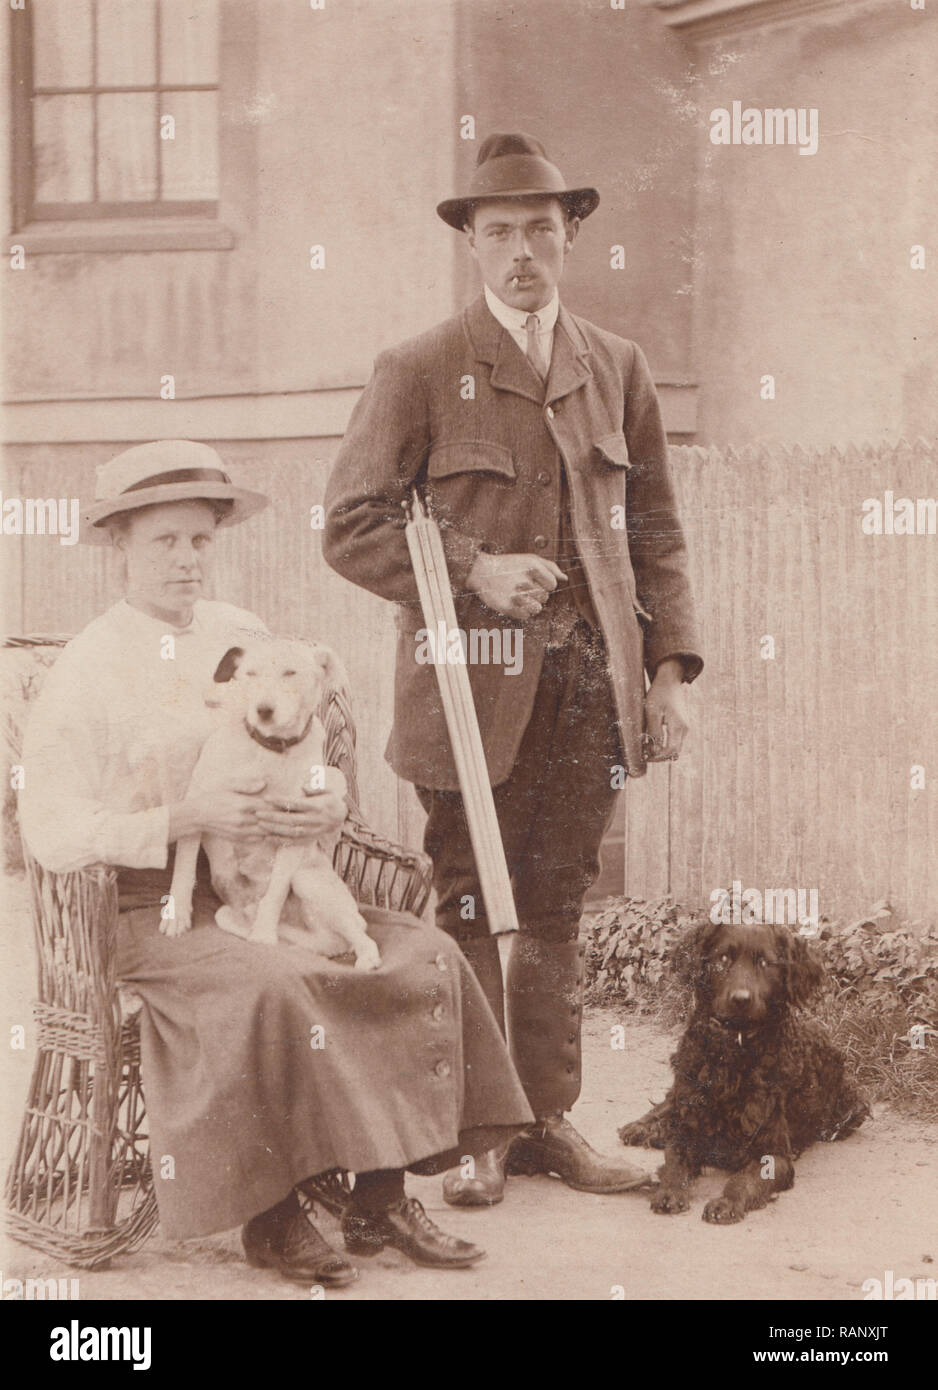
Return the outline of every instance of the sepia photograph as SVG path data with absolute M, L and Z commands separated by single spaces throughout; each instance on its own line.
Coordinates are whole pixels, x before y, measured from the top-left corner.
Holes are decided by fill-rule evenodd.
M 241 1305 L 266 1305 L 271 1332 L 298 1302 L 622 1302 L 687 1308 L 749 1304 L 726 1364 L 741 1371 L 763 1362 L 902 1365 L 927 1320 L 911 1309 L 894 1328 L 886 1304 L 938 1298 L 938 0 L 0 0 L 0 61 L 4 82 L 1 525 L 3 774 L 0 1298 L 37 1305 L 18 1337 L 32 1364 L 109 1361 L 158 1372 L 183 1362 L 167 1316 L 212 1302 L 235 1334 Z

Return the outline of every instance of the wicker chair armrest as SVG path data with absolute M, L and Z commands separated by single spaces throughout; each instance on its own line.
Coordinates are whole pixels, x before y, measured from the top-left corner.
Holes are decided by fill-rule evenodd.
M 420 851 L 410 850 L 376 833 L 353 812 L 346 823 L 334 857 L 335 868 L 360 904 L 384 907 L 420 917 L 425 907 L 431 890 L 432 865 L 429 857 Z
M 7 1225 L 16 1238 L 81 1267 L 93 1268 L 140 1243 L 157 1224 L 157 1211 L 149 1165 L 144 1103 L 140 1087 L 138 1019 L 122 1023 L 117 987 L 115 951 L 118 922 L 117 871 L 105 865 L 59 874 L 43 869 L 26 850 L 25 866 L 29 877 L 38 957 L 38 998 L 35 1004 L 36 1056 L 28 1102 L 6 1187 Z M 124 1189 L 134 1190 L 126 1216 L 118 1211 Z
M 88 1032 L 89 1047 L 112 1047 L 120 1033 L 120 1017 L 115 974 L 115 951 L 118 914 L 117 873 L 113 867 L 100 865 L 60 874 L 45 869 L 27 852 L 25 858 L 30 884 L 38 962 L 38 996 L 36 1011 L 40 1032 L 61 1027 Z

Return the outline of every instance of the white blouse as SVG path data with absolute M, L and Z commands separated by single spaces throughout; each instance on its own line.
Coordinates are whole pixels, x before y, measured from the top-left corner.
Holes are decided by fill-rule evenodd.
M 24 780 L 18 807 L 22 831 L 32 853 L 45 868 L 63 873 L 99 862 L 135 868 L 163 868 L 167 865 L 169 805 L 184 799 L 200 748 L 213 725 L 212 711 L 205 704 L 215 669 L 227 649 L 268 630 L 262 620 L 250 612 L 222 602 L 198 600 L 189 626 L 179 629 L 120 601 L 90 624 L 66 646 L 45 679 L 27 726 L 23 756 Z

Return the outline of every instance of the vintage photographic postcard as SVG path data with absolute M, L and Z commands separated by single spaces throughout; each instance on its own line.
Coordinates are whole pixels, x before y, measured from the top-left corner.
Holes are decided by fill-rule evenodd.
M 745 1361 L 889 1360 L 884 1302 L 936 1299 L 935 1123 L 938 1118 L 938 0 L 1 0 L 7 139 L 3 146 L 3 701 L 2 1114 L 5 1220 L 0 1297 L 57 1306 L 40 1358 L 168 1365 L 173 1348 L 122 1312 L 83 1317 L 81 1303 L 464 1301 L 759 1302 L 773 1305 L 733 1351 Z

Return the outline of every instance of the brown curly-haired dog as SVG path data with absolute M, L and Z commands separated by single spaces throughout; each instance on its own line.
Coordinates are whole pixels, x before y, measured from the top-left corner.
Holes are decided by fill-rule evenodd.
M 870 1110 L 845 1072 L 844 1059 L 818 1024 L 794 1013 L 823 985 L 824 973 L 803 938 L 782 925 L 730 926 L 708 922 L 694 928 L 679 945 L 674 964 L 695 990 L 695 1010 L 672 1058 L 675 1080 L 664 1102 L 618 1132 L 622 1143 L 666 1149 L 651 1209 L 662 1214 L 688 1210 L 690 1185 L 705 1164 L 734 1172 L 721 1194 L 706 1205 L 702 1217 L 712 1223 L 731 1224 L 794 1184 L 794 1159 L 815 1141 L 843 1139 L 863 1122 Z

